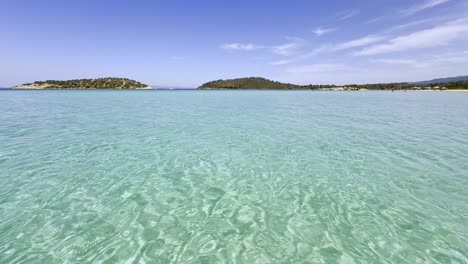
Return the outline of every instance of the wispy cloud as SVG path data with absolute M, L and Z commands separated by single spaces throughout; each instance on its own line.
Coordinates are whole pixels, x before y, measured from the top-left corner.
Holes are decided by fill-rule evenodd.
M 269 51 L 278 55 L 282 55 L 284 56 L 288 55 L 292 55 L 296 50 L 303 46 L 306 41 L 303 39 L 296 37 L 286 37 L 287 42 L 283 44 L 274 46 L 268 46 L 260 45 L 249 43 L 229 43 L 221 45 L 220 47 L 225 50 L 230 51 L 251 51 L 263 49 Z
M 384 20 L 388 17 L 384 15 L 382 15 L 371 19 L 366 22 L 366 23 L 370 24 L 380 22 L 383 20 Z
M 332 32 L 336 30 L 335 28 L 327 28 L 319 27 L 315 29 L 314 28 L 313 32 L 316 36 L 320 37 L 321 36 Z
M 430 62 L 447 63 L 451 64 L 456 63 L 468 63 L 468 51 L 463 51 L 465 52 L 455 52 L 437 55 L 436 55 L 429 59 L 432 61 Z
M 353 54 L 359 56 L 364 56 L 395 52 L 413 49 L 425 48 L 439 46 L 448 44 L 453 41 L 464 38 L 468 35 L 468 19 L 461 19 L 446 24 L 429 29 L 418 31 L 411 34 L 394 38 L 383 44 L 374 45 L 363 49 Z
M 432 17 L 414 21 L 407 23 L 394 26 L 388 29 L 386 32 L 389 33 L 414 27 L 424 25 L 428 26 L 429 25 L 435 25 L 440 24 L 445 21 L 447 21 L 448 16 L 444 16 L 442 17 Z M 450 17 L 451 20 L 454 17 Z
M 361 47 L 365 46 L 381 41 L 386 38 L 384 36 L 374 35 L 369 35 L 367 36 L 349 41 L 334 45 L 333 49 L 336 50 L 343 50 L 348 49 Z
M 286 39 L 290 42 L 281 45 L 275 46 L 272 47 L 272 52 L 279 55 L 283 55 L 284 56 L 293 54 L 293 53 L 305 43 L 305 40 L 300 38 L 294 37 L 287 37 Z
M 450 65 L 464 63 L 468 63 L 468 51 L 457 52 L 445 53 L 428 56 L 421 57 L 416 59 L 400 58 L 390 58 L 374 59 L 369 62 L 381 64 L 392 65 L 409 66 L 414 68 L 437 67 L 445 65 Z
M 225 44 L 221 45 L 221 48 L 230 51 L 251 51 L 264 48 L 265 47 L 249 43 L 248 44 L 236 43 L 227 43 L 229 44 Z
M 277 61 L 272 62 L 271 65 L 283 65 L 288 64 L 306 59 L 317 55 L 320 53 L 322 53 L 325 48 L 329 48 L 324 46 L 324 47 L 317 48 L 313 50 L 310 52 L 288 59 L 285 59 Z
M 362 47 L 384 40 L 385 38 L 384 36 L 372 35 L 336 44 L 323 45 L 320 47 L 316 48 L 309 52 L 289 59 L 285 59 L 277 61 L 272 62 L 271 65 L 283 65 L 292 63 L 300 61 L 323 53 L 341 51 L 349 49 Z
M 287 43 L 282 45 L 276 46 L 275 45 L 272 49 L 273 53 L 280 55 L 289 55 L 293 52 L 291 51 L 295 49 L 299 46 L 298 45 L 297 43 Z
M 354 17 L 360 13 L 360 10 L 358 9 L 352 9 L 354 10 L 350 10 L 340 13 L 339 16 L 340 16 L 339 20 L 344 20 L 349 19 L 353 17 Z
M 288 73 L 320 73 L 334 71 L 338 70 L 338 69 L 343 66 L 339 64 L 312 64 L 308 65 L 305 65 L 294 67 L 287 68 L 286 71 Z
M 269 64 L 277 66 L 278 65 L 283 65 L 288 64 L 294 61 L 287 59 L 284 60 L 280 60 L 272 62 Z
M 402 10 L 402 14 L 408 16 L 408 15 L 412 15 L 419 12 L 424 11 L 422 10 L 433 8 L 440 5 L 450 1 L 451 0 L 426 0 L 421 3 L 410 7 L 408 9 Z
M 419 63 L 415 60 L 409 59 L 375 59 L 377 60 L 372 60 L 372 62 L 377 63 L 387 64 L 390 65 L 400 65 L 417 66 L 418 64 Z

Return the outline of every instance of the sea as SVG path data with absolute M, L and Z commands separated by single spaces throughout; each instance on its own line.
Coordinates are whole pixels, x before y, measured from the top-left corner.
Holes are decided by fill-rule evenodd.
M 318 91 L 283 91 L 261 90 L 234 91 L 84 90 L 1 90 L 0 95 L 0 263 L 468 263 L 468 92 Z

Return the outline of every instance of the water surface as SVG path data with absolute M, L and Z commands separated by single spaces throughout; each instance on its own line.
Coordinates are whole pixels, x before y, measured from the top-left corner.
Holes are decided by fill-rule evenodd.
M 468 263 L 468 93 L 400 92 L 229 91 L 0 91 L 0 263 L 322 263 Z

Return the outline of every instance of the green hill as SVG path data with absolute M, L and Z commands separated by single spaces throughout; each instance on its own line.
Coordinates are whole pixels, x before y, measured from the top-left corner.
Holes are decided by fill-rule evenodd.
M 200 86 L 199 89 L 315 89 L 329 87 L 334 87 L 331 85 L 307 85 L 305 86 L 279 82 L 270 80 L 265 78 L 255 77 L 250 77 L 248 78 L 243 78 L 223 80 L 219 80 L 208 82 Z
M 146 89 L 151 87 L 147 85 L 137 81 L 125 78 L 119 78 L 107 77 L 109 78 L 87 79 L 65 80 L 66 81 L 58 80 L 54 80 L 38 81 L 33 83 L 29 83 L 12 87 L 15 89 Z

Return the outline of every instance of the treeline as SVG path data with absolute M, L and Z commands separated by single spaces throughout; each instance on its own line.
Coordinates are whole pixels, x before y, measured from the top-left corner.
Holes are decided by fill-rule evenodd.
M 443 86 L 447 88 L 448 89 L 456 90 L 459 89 L 459 90 L 464 89 L 468 89 L 468 81 L 459 81 L 457 82 L 445 83 L 441 83 L 435 84 L 433 85 L 439 86 Z
M 376 84 L 364 84 L 360 85 L 354 84 L 346 85 L 343 87 L 350 87 L 358 89 L 378 90 L 407 90 L 412 89 L 412 87 L 415 86 L 408 83 L 380 83 Z
M 442 82 L 426 84 L 414 83 L 400 83 L 378 84 L 372 84 L 358 85 L 355 87 L 362 87 L 366 89 L 387 90 L 412 90 L 412 89 L 429 87 L 432 89 L 438 89 L 445 88 L 451 90 L 457 90 L 468 89 L 468 81 L 457 81 L 453 82 Z
M 63 89 L 72 88 L 96 88 L 121 89 L 144 88 L 149 86 L 137 81 L 125 78 L 119 78 L 107 77 L 109 78 L 85 79 L 79 79 L 62 81 L 60 80 L 53 80 L 39 81 L 32 83 L 25 84 L 22 86 L 35 86 L 49 88 L 65 88 Z

